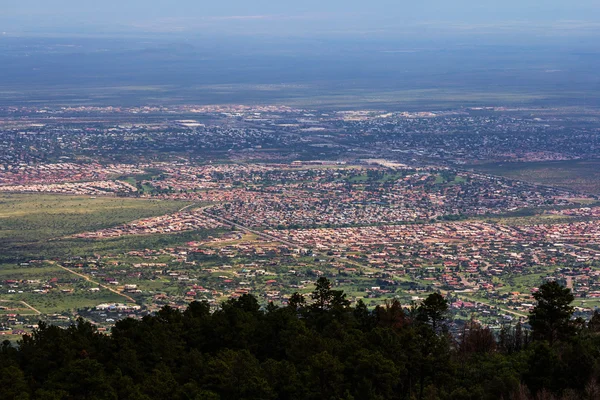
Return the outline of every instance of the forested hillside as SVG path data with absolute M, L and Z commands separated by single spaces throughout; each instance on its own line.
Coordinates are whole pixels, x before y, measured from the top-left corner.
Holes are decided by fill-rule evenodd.
M 405 310 L 395 301 L 370 311 L 362 302 L 351 307 L 343 292 L 334 290 L 325 278 L 321 278 L 310 298 L 295 294 L 286 307 L 267 306 L 264 310 L 251 294 L 227 301 L 218 311 L 211 312 L 207 303 L 193 303 L 183 312 L 166 307 L 142 320 L 126 319 L 118 322 L 110 335 L 98 333 L 92 325 L 82 320 L 67 330 L 41 323 L 32 336 L 25 336 L 16 347 L 5 341 L 0 348 L 0 399 L 7 399 L 379 399 L 600 399 L 600 386 L 595 382 L 600 374 L 600 318 L 596 313 L 589 323 L 572 319 L 572 294 L 554 282 L 543 285 L 535 295 L 537 305 L 530 315 L 531 330 L 519 324 L 496 333 L 473 322 L 460 335 L 450 336 L 445 326 L 446 300 L 438 294 L 432 294 L 420 305 Z

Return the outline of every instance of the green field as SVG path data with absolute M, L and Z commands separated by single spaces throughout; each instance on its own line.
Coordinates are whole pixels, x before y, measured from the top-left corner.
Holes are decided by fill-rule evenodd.
M 6 316 L 9 314 L 20 314 L 24 315 L 33 314 L 37 314 L 32 310 L 19 301 L 9 300 L 4 299 L 0 297 L 0 317 Z
M 180 233 L 148 235 L 134 235 L 108 239 L 67 239 L 52 241 L 42 241 L 26 247 L 21 251 L 17 248 L 13 254 L 20 256 L 24 256 L 29 259 L 35 256 L 46 258 L 62 258 L 74 256 L 88 256 L 96 254 L 106 255 L 117 254 L 132 250 L 153 249 L 159 249 L 181 245 L 183 245 L 187 242 L 204 240 L 209 236 L 217 236 L 222 230 L 203 230 L 201 231 L 189 231 Z
M 28 194 L 1 194 L 0 199 L 0 248 L 2 248 L 1 260 L 9 260 L 13 257 L 37 257 L 36 252 L 54 248 L 58 249 L 65 246 L 51 241 L 76 233 L 101 229 L 143 218 L 172 213 L 189 204 L 184 202 L 101 197 L 95 198 L 76 196 Z M 127 239 L 112 241 L 114 244 Z
M 85 307 L 91 307 L 104 302 L 122 302 L 126 301 L 123 297 L 104 289 L 97 292 L 90 292 L 89 288 L 97 286 L 51 263 L 41 263 L 24 266 L 5 264 L 0 268 L 0 282 L 10 279 L 20 281 L 11 293 L 4 287 L 0 295 L 0 307 L 9 305 L 20 308 L 18 313 L 36 315 L 34 311 L 25 306 L 22 302 L 26 303 L 43 313 L 59 313 Z M 33 292 L 35 290 L 52 279 L 58 280 L 47 293 Z M 63 289 L 73 290 L 73 293 L 63 293 Z M 33 283 L 22 283 L 29 280 Z
M 478 171 L 506 177 L 532 183 L 550 186 L 562 187 L 591 194 L 600 194 L 600 160 L 574 160 L 570 161 L 521 162 L 515 163 L 494 163 L 468 166 Z
M 73 293 L 65 294 L 56 290 L 46 294 L 24 293 L 6 295 L 2 295 L 3 299 L 17 300 L 26 302 L 44 314 L 60 313 L 69 312 L 71 313 L 78 309 L 89 307 L 94 307 L 102 303 L 123 303 L 128 301 L 125 298 L 109 291 L 105 290 L 96 293 L 92 293 L 81 289 L 77 289 Z
M 505 284 L 505 286 L 499 290 L 499 293 L 507 293 L 512 292 L 529 293 L 533 287 L 537 287 L 544 283 L 544 278 L 552 274 L 556 268 L 542 267 L 537 267 L 542 271 L 537 271 L 533 273 L 528 273 L 505 277 L 501 279 Z
M 40 279 L 46 281 L 55 277 L 69 277 L 70 275 L 68 272 L 56 265 L 37 265 L 24 267 L 13 264 L 4 264 L 0 270 L 0 281 L 11 279 L 21 280 Z

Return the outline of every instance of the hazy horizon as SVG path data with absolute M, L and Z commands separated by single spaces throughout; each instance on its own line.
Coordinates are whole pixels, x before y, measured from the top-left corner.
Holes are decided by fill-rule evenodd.
M 414 101 L 421 106 L 537 102 L 545 104 L 599 104 L 600 34 L 600 3 L 588 0 L 569 3 L 562 1 L 517 1 L 463 0 L 451 2 L 436 0 L 406 4 L 390 1 L 304 1 L 291 4 L 269 0 L 250 2 L 231 0 L 218 2 L 114 0 L 100 2 L 24 0 L 0 5 L 0 88 L 3 103 L 89 103 L 276 102 L 292 102 L 346 105 L 386 105 Z
M 150 0 L 84 2 L 73 0 L 21 0 L 0 5 L 0 31 L 5 35 L 159 35 L 178 37 L 202 35 L 296 37 L 316 38 L 357 37 L 396 40 L 460 38 L 479 36 L 481 40 L 539 40 L 564 37 L 577 38 L 596 36 L 600 31 L 600 3 L 590 0 L 581 0 L 577 2 L 553 1 L 520 1 L 462 0 L 451 2 L 436 0 L 406 3 L 383 0 L 369 2 L 332 0 L 327 2 L 312 0 L 291 3 L 268 0 L 248 2 L 237 0 L 209 2 Z

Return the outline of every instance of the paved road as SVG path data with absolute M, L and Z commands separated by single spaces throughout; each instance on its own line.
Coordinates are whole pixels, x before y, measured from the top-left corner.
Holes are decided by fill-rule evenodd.
M 283 239 L 279 237 L 259 231 L 250 228 L 222 217 L 216 216 L 205 211 L 202 212 L 207 216 L 223 223 L 231 225 L 239 229 L 249 233 L 252 233 L 267 240 L 274 241 L 290 246 L 290 247 L 302 250 L 307 248 L 304 244 L 298 243 Z M 324 252 L 314 251 L 313 249 L 313 254 L 323 258 L 336 258 L 338 261 L 355 266 L 369 272 L 377 272 L 378 270 L 369 266 L 364 265 L 359 262 L 342 257 L 338 255 L 328 255 Z
M 198 203 L 193 203 L 183 207 L 177 211 L 178 213 L 182 212 L 191 207 L 197 204 Z
M 276 241 L 287 245 L 293 248 L 303 248 L 300 244 L 296 243 L 259 231 L 252 229 L 232 221 L 209 213 L 202 209 L 202 213 L 206 216 L 221 222 L 235 227 L 246 232 L 251 233 L 268 240 L 272 241 Z

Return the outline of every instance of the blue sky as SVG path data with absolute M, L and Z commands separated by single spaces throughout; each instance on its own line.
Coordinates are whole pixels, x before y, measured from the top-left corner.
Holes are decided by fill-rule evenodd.
M 415 35 L 478 34 L 526 34 L 535 36 L 554 35 L 596 35 L 600 30 L 600 0 L 418 0 L 372 0 L 368 1 L 346 0 L 170 0 L 1 0 L 0 5 L 0 32 L 76 32 L 95 33 L 128 32 L 178 34 L 205 34 L 299 36 L 350 35 L 387 37 Z

